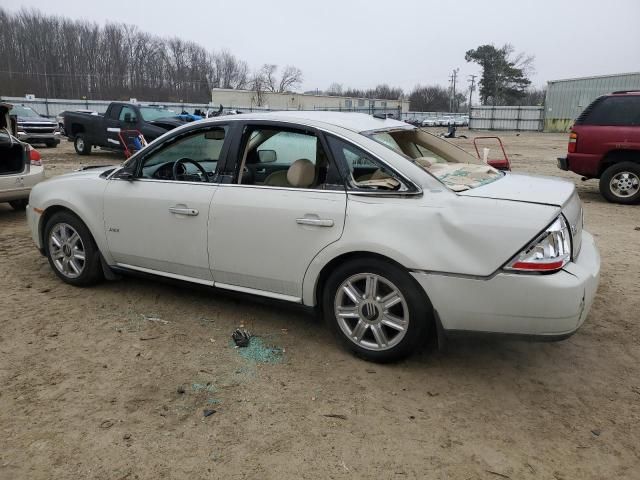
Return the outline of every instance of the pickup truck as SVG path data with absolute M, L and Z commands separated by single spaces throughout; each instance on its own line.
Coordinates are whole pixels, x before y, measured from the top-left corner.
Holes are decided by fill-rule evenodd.
M 148 142 L 156 139 L 167 131 L 184 124 L 186 122 L 177 117 L 177 113 L 162 107 L 120 102 L 111 102 L 104 115 L 99 115 L 77 112 L 66 112 L 64 116 L 64 129 L 69 140 L 74 142 L 75 151 L 81 155 L 89 155 L 93 146 L 116 150 L 123 150 L 123 146 L 118 136 L 119 130 L 137 130 L 142 133 Z
M 59 132 L 57 123 L 50 119 L 42 116 L 29 107 L 22 105 L 14 105 L 9 115 L 17 117 L 17 130 L 16 135 L 19 140 L 32 144 L 40 143 L 44 144 L 48 147 L 56 147 L 59 143 Z

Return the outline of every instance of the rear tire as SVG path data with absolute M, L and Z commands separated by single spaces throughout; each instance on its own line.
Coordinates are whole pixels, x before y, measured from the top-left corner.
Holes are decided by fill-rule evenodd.
M 88 228 L 78 217 L 68 211 L 63 211 L 53 214 L 46 224 L 43 239 L 45 253 L 54 272 L 60 278 L 65 282 L 75 286 L 83 287 L 92 285 L 102 281 L 104 277 L 100 260 L 100 253 Z
M 80 155 L 89 155 L 91 152 L 92 144 L 87 143 L 83 135 L 81 133 L 75 137 L 74 142 L 74 147 L 76 152 Z
M 362 258 L 344 263 L 331 273 L 326 282 L 323 292 L 323 310 L 326 321 L 344 346 L 353 353 L 367 360 L 381 363 L 395 361 L 408 356 L 427 343 L 429 327 L 432 321 L 432 308 L 426 295 L 422 289 L 406 270 L 390 262 L 375 258 Z
M 610 202 L 624 204 L 632 204 L 640 202 L 640 164 L 628 161 L 616 163 L 608 167 L 601 176 L 599 182 L 600 193 Z
M 28 199 L 21 199 L 17 200 L 9 201 L 9 204 L 14 210 L 19 211 L 25 210 L 28 203 Z

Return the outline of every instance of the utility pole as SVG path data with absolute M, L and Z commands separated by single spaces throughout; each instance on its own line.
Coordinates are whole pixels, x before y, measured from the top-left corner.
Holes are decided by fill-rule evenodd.
M 469 75 L 470 79 L 469 80 L 470 84 L 469 93 L 469 99 L 468 108 L 470 114 L 472 103 L 472 98 L 473 92 L 475 88 L 475 80 L 477 76 L 478 75 Z
M 459 68 L 457 68 L 452 71 L 452 75 L 450 77 L 451 86 L 451 90 L 452 94 L 450 98 L 450 112 L 457 112 L 456 89 L 457 75 L 459 71 Z

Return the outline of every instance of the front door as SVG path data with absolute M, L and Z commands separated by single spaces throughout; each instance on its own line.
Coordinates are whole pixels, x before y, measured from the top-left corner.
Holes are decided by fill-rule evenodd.
M 233 184 L 220 184 L 210 210 L 209 235 L 209 247 L 216 286 L 296 301 L 300 301 L 304 274 L 312 260 L 323 248 L 339 239 L 342 233 L 345 219 L 346 197 L 344 186 L 325 153 L 321 139 L 313 132 L 275 126 L 247 125 L 244 130 L 242 143 L 237 156 L 236 177 Z
M 225 140 L 226 127 L 210 127 L 181 134 L 168 141 L 161 149 L 153 151 L 142 158 L 134 180 L 112 179 L 107 187 L 104 200 L 104 216 L 106 233 L 110 253 L 118 265 L 128 268 L 213 285 L 209 262 L 207 235 L 210 206 L 218 185 L 212 182 Z

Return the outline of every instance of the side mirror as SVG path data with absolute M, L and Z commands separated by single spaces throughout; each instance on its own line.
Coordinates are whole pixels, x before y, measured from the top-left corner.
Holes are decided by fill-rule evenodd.
M 115 174 L 113 178 L 120 179 L 120 180 L 133 181 L 134 179 L 134 175 L 132 172 L 125 170 L 121 170 L 121 171 Z
M 127 123 L 136 123 L 137 119 L 136 117 L 127 112 L 124 116 L 124 122 Z
M 272 163 L 277 161 L 277 156 L 276 151 L 272 150 L 258 150 L 258 156 L 260 163 Z

